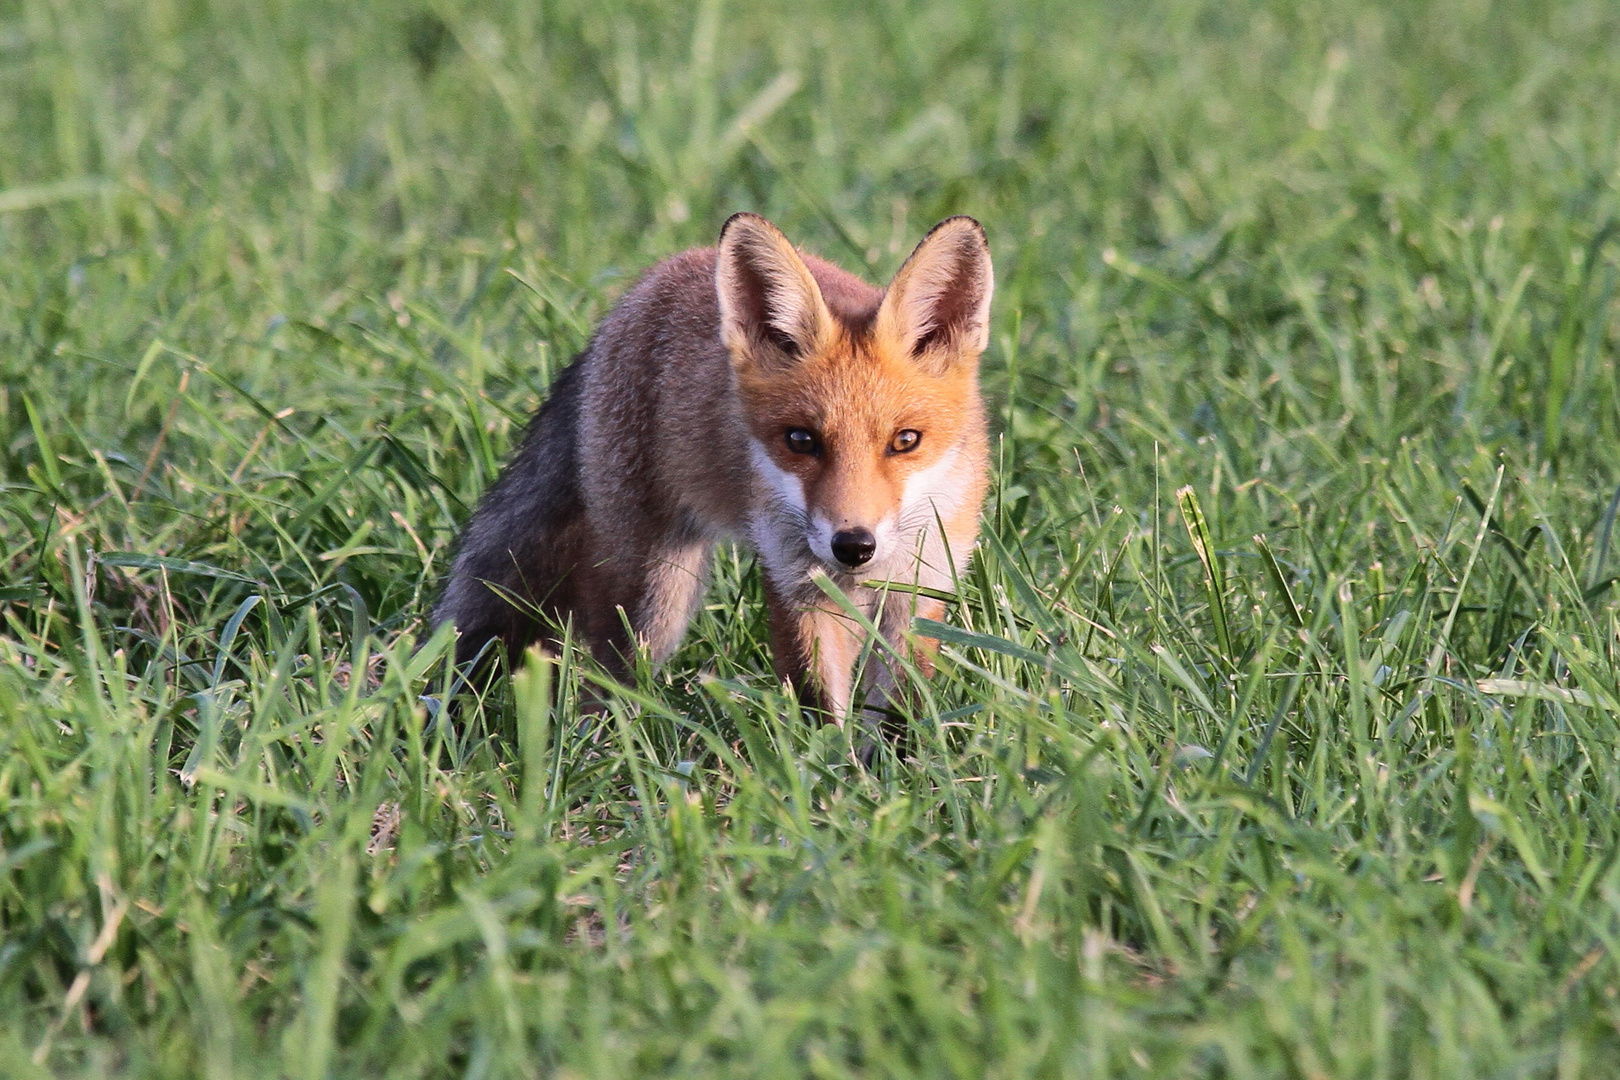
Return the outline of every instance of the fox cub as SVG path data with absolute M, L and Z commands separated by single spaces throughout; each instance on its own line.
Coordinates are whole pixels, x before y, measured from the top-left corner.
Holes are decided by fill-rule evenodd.
M 717 247 L 686 251 L 655 266 L 611 310 L 582 354 L 560 374 L 513 457 L 467 523 L 434 622 L 453 621 L 459 632 L 458 661 L 470 661 L 497 638 L 511 655 L 571 623 L 597 659 L 622 676 L 640 647 L 660 662 L 675 650 L 702 596 L 712 548 L 720 537 L 746 538 L 762 565 L 775 670 L 806 704 L 840 725 L 854 708 L 887 700 L 896 679 L 879 649 L 858 679 L 865 635 L 816 580 L 824 574 L 900 649 L 914 616 L 940 617 L 944 605 L 913 588 L 948 589 L 971 555 L 988 471 L 986 420 L 978 386 L 978 358 L 987 345 L 993 273 L 984 231 L 971 217 L 947 218 L 923 239 L 885 291 L 798 249 L 774 226 L 755 214 L 737 214 L 725 223 Z M 912 638 L 918 668 L 931 674 L 934 642 Z

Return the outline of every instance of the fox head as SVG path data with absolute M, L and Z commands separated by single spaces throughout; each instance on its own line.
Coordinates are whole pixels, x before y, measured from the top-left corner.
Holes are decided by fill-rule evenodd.
M 720 237 L 716 275 L 722 339 L 732 359 L 741 416 L 750 436 L 753 469 L 767 492 L 770 537 L 756 536 L 763 554 L 848 578 L 903 575 L 906 560 L 916 561 L 931 530 L 963 509 L 976 514 L 982 479 L 983 411 L 978 392 L 978 360 L 986 345 L 994 273 L 982 226 L 969 217 L 951 217 L 932 229 L 881 293 L 823 262 L 801 256 L 779 230 L 759 216 L 738 213 L 727 222 Z

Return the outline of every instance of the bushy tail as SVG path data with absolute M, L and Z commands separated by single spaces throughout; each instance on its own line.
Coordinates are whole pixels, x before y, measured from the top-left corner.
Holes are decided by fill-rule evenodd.
M 578 439 L 584 368 L 590 357 L 589 347 L 553 381 L 551 394 L 530 424 L 520 444 L 495 483 L 487 490 L 462 532 L 449 576 L 433 614 L 433 625 L 452 620 L 460 632 L 456 661 L 465 664 L 499 640 L 511 657 L 562 624 L 575 609 L 587 530 L 579 482 Z

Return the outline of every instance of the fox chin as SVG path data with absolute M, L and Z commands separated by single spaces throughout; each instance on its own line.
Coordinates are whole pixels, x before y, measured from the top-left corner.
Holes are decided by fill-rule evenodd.
M 775 671 L 807 706 L 839 725 L 861 706 L 890 704 L 899 678 L 884 649 L 862 664 L 867 632 L 830 596 L 823 579 L 836 586 L 898 651 L 930 675 L 936 642 L 908 634 L 914 617 L 941 617 L 944 603 L 928 594 L 951 588 L 971 557 L 988 476 L 988 440 L 977 371 L 987 340 L 994 274 L 984 231 L 971 217 L 951 217 L 931 229 L 884 290 L 796 248 L 765 218 L 743 212 L 726 221 L 716 247 L 690 250 L 655 265 L 609 312 L 580 356 L 558 376 L 514 454 L 464 527 L 433 622 L 455 624 L 460 664 L 484 655 L 498 641 L 512 657 L 536 641 L 553 650 L 567 625 L 611 672 L 624 676 L 641 648 L 659 662 L 675 651 L 702 596 L 714 544 L 729 536 L 753 547 L 762 569 Z

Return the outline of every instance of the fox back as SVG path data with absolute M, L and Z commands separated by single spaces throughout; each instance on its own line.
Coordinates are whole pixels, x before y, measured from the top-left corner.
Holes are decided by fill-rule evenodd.
M 829 593 L 841 592 L 928 673 L 933 643 L 907 633 L 915 615 L 940 616 L 943 605 L 914 588 L 950 589 L 972 550 L 987 474 L 985 419 L 978 388 L 978 359 L 987 342 L 992 273 L 983 231 L 971 218 L 948 218 L 925 238 L 885 291 L 796 249 L 765 219 L 743 213 L 726 222 L 718 247 L 679 254 L 650 270 L 608 314 L 582 355 L 562 373 L 512 459 L 468 522 L 434 620 L 452 620 L 460 632 L 458 660 L 471 660 L 499 640 L 510 655 L 539 639 L 554 647 L 569 624 L 602 663 L 622 676 L 640 647 L 660 661 L 676 648 L 702 593 L 713 544 L 728 535 L 752 544 L 763 570 L 776 671 L 810 705 L 839 723 L 862 701 L 891 706 L 898 675 L 884 654 L 875 657 L 858 701 L 864 634 Z

